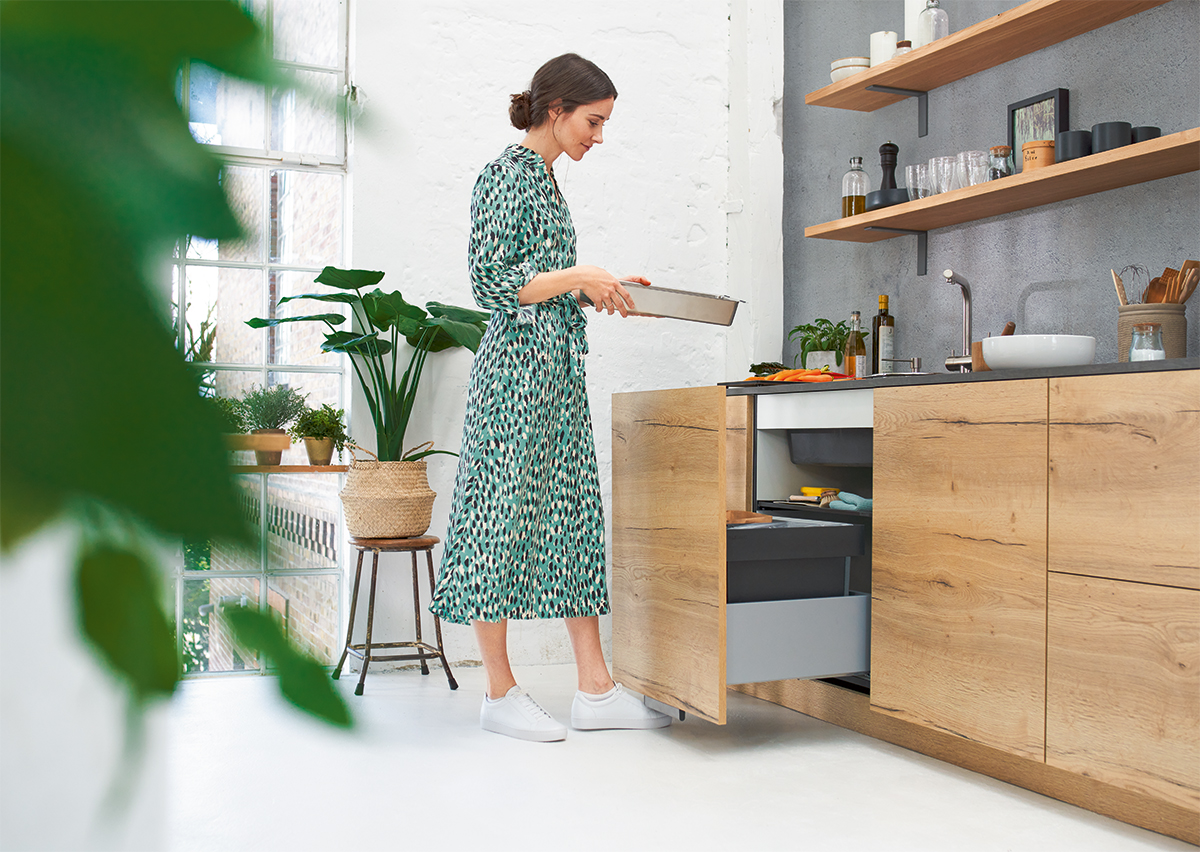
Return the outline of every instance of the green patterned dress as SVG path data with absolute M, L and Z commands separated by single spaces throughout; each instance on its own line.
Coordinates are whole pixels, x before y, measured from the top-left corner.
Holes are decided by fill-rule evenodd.
M 515 143 L 481 172 L 472 195 L 469 264 L 474 297 L 479 306 L 493 313 L 472 367 L 463 437 L 440 579 L 430 610 L 450 622 L 590 616 L 609 612 L 604 557 L 604 523 L 592 427 L 585 385 L 586 319 L 573 294 L 567 293 L 538 304 L 520 306 L 517 293 L 539 273 L 575 265 L 576 238 L 569 211 L 540 154 Z

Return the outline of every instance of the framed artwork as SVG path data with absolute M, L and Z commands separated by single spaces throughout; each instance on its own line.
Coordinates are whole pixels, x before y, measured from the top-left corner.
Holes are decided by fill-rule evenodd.
M 1022 145 L 1026 142 L 1037 140 L 1055 140 L 1058 133 L 1068 130 L 1069 90 L 1058 88 L 1008 105 L 1008 144 L 1012 149 L 1012 157 L 1019 170 L 1022 159 Z

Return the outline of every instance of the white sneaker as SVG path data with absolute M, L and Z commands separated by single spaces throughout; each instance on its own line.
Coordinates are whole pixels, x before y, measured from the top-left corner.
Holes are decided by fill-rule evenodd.
M 513 686 L 502 699 L 493 700 L 485 696 L 481 709 L 480 720 L 482 729 L 529 741 L 548 742 L 565 740 L 567 728 L 558 722 L 536 703 L 532 697 L 518 686 Z
M 571 724 L 577 730 L 623 729 L 645 729 L 665 727 L 671 724 L 672 718 L 645 705 L 639 698 L 625 691 L 619 683 L 613 689 L 601 696 L 590 696 L 582 692 L 577 692 L 572 705 Z

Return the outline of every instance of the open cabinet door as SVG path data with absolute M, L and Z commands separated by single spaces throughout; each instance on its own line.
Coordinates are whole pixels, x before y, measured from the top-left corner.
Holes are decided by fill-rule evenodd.
M 614 394 L 612 425 L 613 448 L 612 583 L 613 672 L 616 680 L 652 698 L 721 725 L 726 721 L 726 623 L 725 452 L 726 398 L 722 386 Z

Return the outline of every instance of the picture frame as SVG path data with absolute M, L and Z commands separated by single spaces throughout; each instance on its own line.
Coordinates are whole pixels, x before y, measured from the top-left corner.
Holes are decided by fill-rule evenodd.
M 1007 105 L 1007 122 L 1008 144 L 1018 171 L 1022 162 L 1022 146 L 1025 142 L 1037 140 L 1056 140 L 1058 133 L 1066 131 L 1068 127 L 1069 91 L 1062 87 Z

